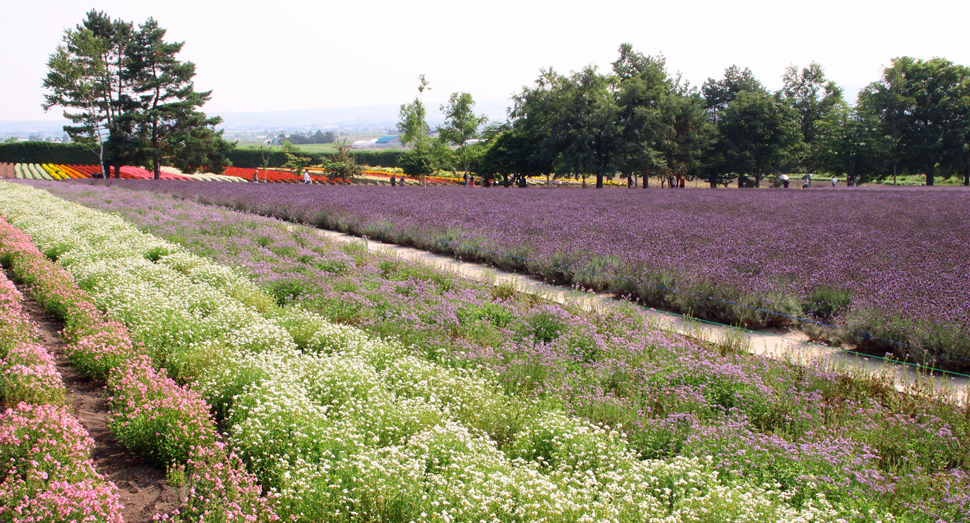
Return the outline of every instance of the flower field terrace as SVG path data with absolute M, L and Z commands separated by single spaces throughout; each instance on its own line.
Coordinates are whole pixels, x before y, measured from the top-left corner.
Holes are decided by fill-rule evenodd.
M 813 337 L 835 343 L 847 342 L 878 354 L 891 352 L 900 358 L 938 367 L 965 368 L 970 362 L 970 231 L 970 192 L 959 189 L 914 190 L 903 189 L 723 191 L 709 190 L 554 191 L 462 190 L 442 188 L 396 192 L 377 187 L 348 190 L 321 188 L 310 191 L 261 187 L 231 188 L 215 185 L 168 184 L 152 188 L 211 203 L 456 255 L 586 288 L 609 290 L 647 305 L 691 314 L 701 318 L 757 328 L 798 323 L 797 317 L 839 327 L 835 329 L 800 323 Z
M 887 382 L 872 378 L 854 378 L 819 367 L 802 367 L 745 355 L 726 347 L 709 347 L 652 330 L 629 304 L 603 311 L 562 306 L 392 258 L 368 255 L 356 247 L 331 245 L 306 228 L 145 192 L 76 184 L 34 184 L 61 195 L 123 216 L 144 229 L 247 274 L 298 318 L 300 308 L 331 321 L 356 326 L 382 338 L 403 343 L 411 353 L 435 365 L 484 377 L 512 398 L 530 398 L 594 422 L 620 428 L 627 446 L 643 458 L 710 460 L 720 479 L 776 486 L 785 506 L 805 508 L 821 495 L 841 509 L 823 520 L 879 521 L 887 511 L 903 521 L 966 521 L 970 480 L 967 474 L 970 413 L 924 394 L 900 395 Z M 482 429 L 504 454 L 538 460 L 565 459 L 566 454 L 522 453 L 514 449 L 542 448 L 525 440 L 563 437 L 565 428 L 536 430 L 508 405 L 497 411 L 481 406 L 473 420 L 467 407 L 460 409 L 462 422 Z M 286 409 L 276 397 L 296 398 L 284 388 L 265 389 L 245 401 L 254 414 Z M 240 418 L 234 442 L 265 461 L 265 453 L 250 438 L 271 438 Z M 280 319 L 302 351 L 322 341 L 294 322 Z M 262 469 L 261 482 L 284 489 L 286 483 L 275 483 L 270 469 Z M 347 447 L 325 443 L 337 460 Z M 365 383 L 370 371 L 353 371 Z M 373 469 L 355 473 L 372 479 Z M 299 474 L 313 474 L 304 462 Z M 316 380 L 334 380 L 327 372 Z

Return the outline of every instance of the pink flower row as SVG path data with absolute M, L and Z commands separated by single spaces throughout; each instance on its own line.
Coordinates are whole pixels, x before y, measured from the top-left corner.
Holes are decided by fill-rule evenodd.
M 122 523 L 120 499 L 114 485 L 97 472 L 91 458 L 94 442 L 65 404 L 65 388 L 52 356 L 44 346 L 34 343 L 40 340 L 40 330 L 22 308 L 22 295 L 4 273 L 0 272 L 0 403 L 17 406 L 0 413 L 0 463 L 4 464 L 0 477 L 0 520 L 51 522 L 84 521 L 114 523 Z
M 56 369 L 53 358 L 44 347 L 35 343 L 40 340 L 40 331 L 21 308 L 22 295 L 4 274 L 0 273 L 0 404 L 15 405 L 23 401 L 33 404 L 44 404 L 48 403 L 63 404 L 65 395 L 65 390 L 60 376 Z
M 125 327 L 120 323 L 109 321 L 98 311 L 91 297 L 77 286 L 70 275 L 39 252 L 29 237 L 0 217 L 0 263 L 10 267 L 16 276 L 29 285 L 29 293 L 47 312 L 65 323 L 64 336 L 68 343 L 66 350 L 69 360 L 82 373 L 107 383 L 112 394 L 110 420 L 113 434 L 132 450 L 160 466 L 181 465 L 189 485 L 196 485 L 195 492 L 205 494 L 187 500 L 182 509 L 183 516 L 213 510 L 223 514 L 238 513 L 244 521 L 272 521 L 277 519 L 252 474 L 247 472 L 238 458 L 224 451 L 207 405 L 197 393 L 179 386 L 162 371 L 155 370 L 141 348 L 132 343 Z M 214 473 L 218 474 L 219 481 L 210 481 Z

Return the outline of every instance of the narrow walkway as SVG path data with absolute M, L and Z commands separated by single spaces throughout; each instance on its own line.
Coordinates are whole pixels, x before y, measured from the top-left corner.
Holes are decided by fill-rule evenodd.
M 60 333 L 64 325 L 49 317 L 36 302 L 28 298 L 23 285 L 17 284 L 18 289 L 24 295 L 23 308 L 33 322 L 39 326 L 43 338 L 42 343 L 55 358 L 56 367 L 65 385 L 67 404 L 72 408 L 74 416 L 79 420 L 95 443 L 92 457 L 98 471 L 117 487 L 120 500 L 124 507 L 122 514 L 125 523 L 152 523 L 154 515 L 168 513 L 178 507 L 178 492 L 167 484 L 165 471 L 155 468 L 133 454 L 121 443 L 112 436 L 108 424 L 108 402 L 103 384 L 81 377 L 70 365 L 65 354 L 65 344 Z
M 930 375 L 913 366 L 870 357 L 810 342 L 804 333 L 797 329 L 753 331 L 712 323 L 658 310 L 641 308 L 641 310 L 659 329 L 708 341 L 742 340 L 753 354 L 801 362 L 813 361 L 820 358 L 838 368 L 892 376 L 898 391 L 910 391 L 931 385 L 939 392 L 949 395 L 957 404 L 965 404 L 970 398 L 970 378 L 941 373 Z M 317 229 L 319 236 L 338 242 L 366 242 L 369 251 L 383 252 L 406 260 L 429 264 L 475 279 L 493 281 L 496 285 L 510 281 L 518 290 L 539 295 L 560 303 L 570 302 L 596 307 L 616 302 L 610 294 L 591 294 L 545 283 L 531 276 L 503 271 L 482 265 L 460 261 L 451 256 L 398 245 L 366 240 L 340 232 Z

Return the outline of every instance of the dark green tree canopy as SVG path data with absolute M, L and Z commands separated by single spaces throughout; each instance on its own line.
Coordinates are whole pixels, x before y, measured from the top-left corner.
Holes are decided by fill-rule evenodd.
M 891 151 L 893 163 L 909 173 L 925 174 L 927 185 L 934 185 L 937 171 L 946 176 L 963 170 L 962 149 L 968 137 L 968 105 L 970 71 L 967 67 L 955 64 L 943 58 L 934 58 L 926 61 L 907 57 L 893 59 L 892 65 L 884 70 L 883 77 L 863 90 L 859 97 L 860 106 L 879 118 L 884 133 L 891 138 Z
M 718 81 L 710 77 L 703 85 L 701 91 L 706 101 L 711 120 L 716 122 L 720 115 L 741 92 L 753 93 L 757 92 L 766 93 L 766 89 L 749 68 L 742 70 L 735 64 L 725 70 L 724 77 Z
M 222 139 L 222 132 L 214 129 L 221 119 L 208 117 L 199 110 L 211 97 L 211 92 L 195 92 L 192 80 L 195 75 L 195 64 L 176 59 L 184 43 L 171 43 L 164 40 L 166 31 L 151 17 L 136 30 L 131 23 L 115 20 L 100 12 L 90 11 L 83 23 L 65 31 L 64 44 L 50 58 L 45 86 L 49 91 L 45 98 L 44 108 L 59 106 L 82 111 L 69 116 L 76 125 L 64 129 L 77 141 L 103 145 L 102 164 L 119 166 L 124 163 L 139 165 L 151 163 L 158 179 L 162 163 L 170 163 L 191 172 L 199 168 L 219 172 L 227 165 L 226 154 L 233 146 Z M 102 131 L 109 135 L 104 140 Z
M 778 97 L 798 113 L 798 121 L 805 145 L 803 160 L 810 172 L 816 170 L 818 163 L 818 152 L 815 146 L 818 123 L 843 102 L 843 89 L 831 81 L 826 79 L 824 72 L 819 64 L 812 62 L 809 66 L 800 70 L 794 65 L 788 67 L 784 76 L 782 89 L 777 93 Z
M 848 181 L 854 185 L 865 183 L 881 181 L 887 177 L 890 172 L 890 139 L 881 132 L 879 121 L 875 116 L 859 108 L 850 108 L 846 103 L 839 103 L 818 122 L 815 140 L 817 164 L 820 170 L 838 176 L 845 175 Z
M 767 93 L 766 92 L 740 92 L 736 98 L 724 111 L 719 124 L 720 135 L 723 143 L 725 166 L 726 171 L 740 175 L 749 174 L 755 176 L 755 187 L 760 187 L 760 181 L 769 168 L 788 159 L 799 150 L 802 138 L 797 122 L 797 115 L 796 111 Z

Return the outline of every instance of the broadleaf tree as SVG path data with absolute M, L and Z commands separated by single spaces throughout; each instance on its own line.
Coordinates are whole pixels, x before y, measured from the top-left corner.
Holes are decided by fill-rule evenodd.
M 614 74 L 618 81 L 616 96 L 618 122 L 620 130 L 618 169 L 634 183 L 639 173 L 643 173 L 643 187 L 648 188 L 650 170 L 663 169 L 667 167 L 661 145 L 673 131 L 671 121 L 665 118 L 665 107 L 669 102 L 670 84 L 666 71 L 664 58 L 647 56 L 634 50 L 630 44 L 624 42 L 619 49 L 620 56 L 612 65 Z
M 423 186 L 427 186 L 426 177 L 438 169 L 438 153 L 440 149 L 433 146 L 430 142 L 428 135 L 429 127 L 426 120 L 427 112 L 423 102 L 423 91 L 430 90 L 429 83 L 423 73 L 419 77 L 418 94 L 411 104 L 402 104 L 400 108 L 400 119 L 397 126 L 400 133 L 400 142 L 408 148 L 399 160 L 404 173 L 413 176 L 421 176 Z
M 797 121 L 797 112 L 765 92 L 741 92 L 720 115 L 719 126 L 720 137 L 724 144 L 725 171 L 738 175 L 738 185 L 742 186 L 743 175 L 753 175 L 755 187 L 760 187 L 761 180 L 771 167 L 789 159 L 800 151 L 802 138 Z
M 455 153 L 455 158 L 462 167 L 462 171 L 467 175 L 470 164 L 475 160 L 475 156 L 479 154 L 479 149 L 473 147 L 466 142 L 477 136 L 478 130 L 481 126 L 485 125 L 488 120 L 487 116 L 474 114 L 474 101 L 471 94 L 454 92 L 450 95 L 448 103 L 440 107 L 446 118 L 443 126 L 439 127 L 440 138 L 457 146 Z
M 831 109 L 817 124 L 815 140 L 815 160 L 819 169 L 837 176 L 845 175 L 848 183 L 856 185 L 884 180 L 890 174 L 891 152 L 891 140 L 882 131 L 880 123 L 876 117 L 859 108 L 851 108 L 843 102 Z
M 816 143 L 817 127 L 821 120 L 843 102 L 843 90 L 833 81 L 827 80 L 821 66 L 813 61 L 809 66 L 800 70 L 794 65 L 788 67 L 783 78 L 783 87 L 777 94 L 780 99 L 797 111 L 799 124 L 805 146 L 802 161 L 810 173 L 818 168 L 818 154 Z

